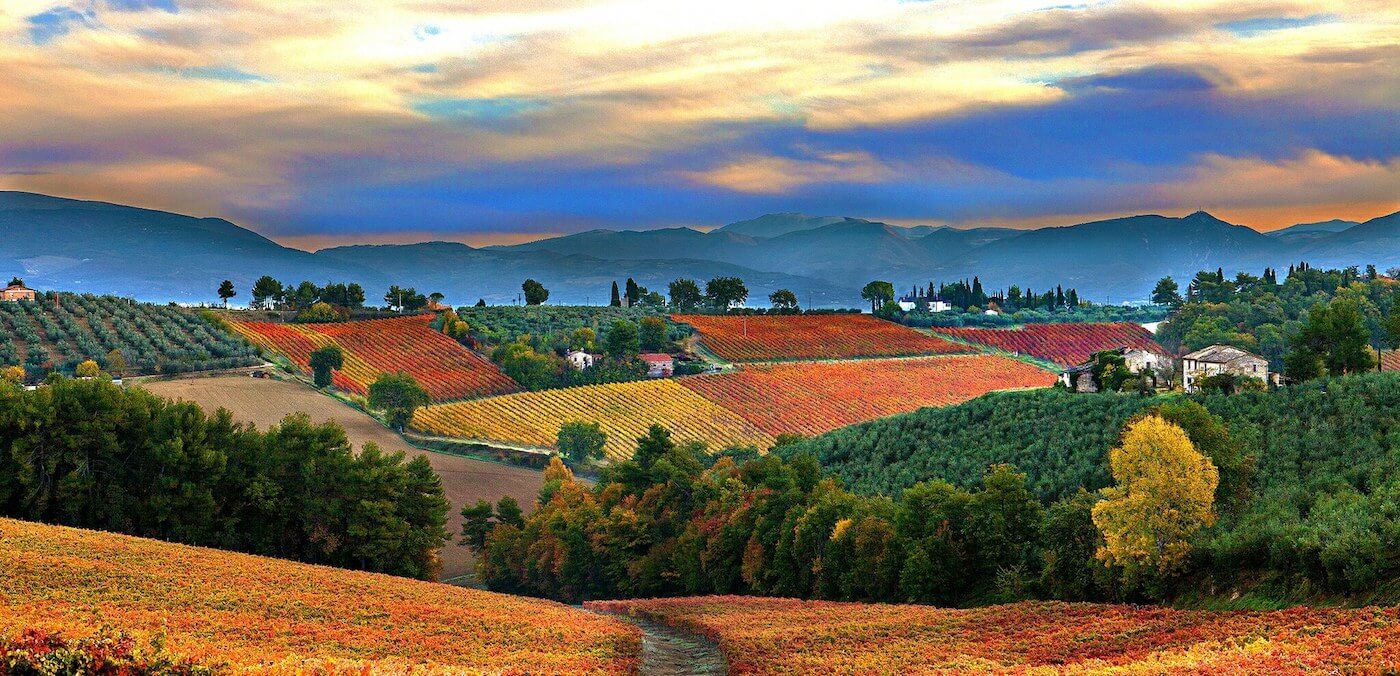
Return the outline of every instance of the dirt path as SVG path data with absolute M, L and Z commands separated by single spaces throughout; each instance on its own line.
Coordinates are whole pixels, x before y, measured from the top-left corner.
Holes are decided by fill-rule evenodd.
M 697 633 L 672 627 L 636 616 L 590 610 L 596 613 L 632 623 L 642 631 L 642 658 L 639 672 L 641 676 L 700 676 L 723 675 L 728 673 L 727 663 L 722 652 L 714 641 Z
M 402 451 L 410 456 L 425 455 L 442 479 L 446 496 L 451 504 L 447 528 L 452 538 L 442 552 L 444 582 L 470 578 L 474 565 L 473 557 L 467 549 L 456 544 L 461 525 L 460 508 L 481 499 L 495 502 L 507 495 L 514 497 L 527 510 L 531 509 L 542 482 L 542 474 L 538 471 L 417 449 L 367 415 L 299 383 L 231 375 L 144 383 L 142 387 L 160 396 L 194 402 L 209 411 L 221 408 L 229 410 L 236 420 L 253 423 L 262 429 L 276 424 L 288 414 L 299 411 L 309 413 L 313 422 L 335 421 L 344 427 L 351 442 L 357 449 L 371 441 L 387 452 Z

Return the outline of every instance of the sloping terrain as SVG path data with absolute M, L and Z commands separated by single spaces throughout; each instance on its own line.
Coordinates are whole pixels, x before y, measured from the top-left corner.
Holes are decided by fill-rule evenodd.
M 34 628 L 78 639 L 103 631 L 119 631 L 147 641 L 158 636 L 166 648 L 201 665 L 238 671 L 285 673 L 401 673 L 417 668 L 453 673 L 632 673 L 640 655 L 640 632 L 625 623 L 550 602 L 369 573 L 355 572 L 93 531 L 0 519 L 0 632 L 0 640 Z
M 1030 602 L 972 609 L 951 609 L 917 605 L 847 603 L 731 596 L 587 602 L 585 608 L 634 616 L 701 633 L 720 643 L 732 674 L 1059 673 L 1092 674 L 1141 673 L 1388 673 L 1400 668 L 1400 610 L 1392 608 L 1328 609 L 1297 608 L 1270 612 L 1186 611 L 1146 606 Z
M 468 549 L 457 543 L 461 525 L 460 507 L 484 499 L 494 504 L 505 496 L 513 497 L 526 510 L 532 509 L 542 481 L 542 474 L 535 470 L 417 449 L 369 416 L 300 383 L 234 376 L 146 382 L 143 387 L 162 397 L 193 402 L 210 412 L 221 408 L 229 411 L 237 421 L 251 423 L 265 429 L 280 422 L 290 412 L 306 412 L 315 424 L 332 420 L 344 428 L 350 441 L 357 449 L 372 441 L 384 451 L 426 456 L 443 483 L 445 496 L 453 507 L 448 514 L 447 529 L 453 536 L 441 551 L 444 581 L 474 573 L 474 561 Z

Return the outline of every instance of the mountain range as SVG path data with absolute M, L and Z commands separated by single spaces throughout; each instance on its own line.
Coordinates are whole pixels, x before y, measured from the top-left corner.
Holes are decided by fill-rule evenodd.
M 358 281 L 376 301 L 377 290 L 396 284 L 445 293 L 452 302 L 514 303 L 524 278 L 535 278 L 551 289 L 551 303 L 604 303 L 612 281 L 630 278 L 660 292 L 675 277 L 740 276 L 758 306 L 772 289 L 791 288 L 807 306 L 860 306 L 859 289 L 871 279 L 890 280 L 899 289 L 978 276 L 988 289 L 1015 284 L 1040 290 L 1061 283 L 1096 301 L 1116 302 L 1144 299 L 1157 279 L 1170 274 L 1183 283 L 1201 269 L 1259 270 L 1305 260 L 1316 267 L 1375 264 L 1382 270 L 1400 264 L 1400 212 L 1358 223 L 1340 220 L 1303 224 L 1265 234 L 1200 211 L 1183 217 L 1144 215 L 1029 230 L 935 226 L 906 227 L 858 218 L 771 214 L 705 231 L 688 228 L 645 230 L 595 230 L 514 245 L 477 248 L 449 242 L 331 247 L 312 253 L 290 248 L 220 218 L 199 218 L 120 205 L 16 192 L 0 192 L 0 275 L 19 275 L 34 287 L 117 294 L 150 301 L 209 302 L 220 280 L 232 279 L 245 300 L 253 279 L 268 273 L 286 282 Z

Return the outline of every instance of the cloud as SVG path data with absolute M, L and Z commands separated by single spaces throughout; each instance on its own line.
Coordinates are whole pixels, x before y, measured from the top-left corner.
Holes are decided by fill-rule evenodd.
M 699 183 L 744 193 L 777 194 L 789 192 L 795 188 L 815 183 L 841 182 L 846 183 L 874 183 L 890 176 L 892 172 L 867 153 L 859 152 L 839 152 L 826 154 L 814 159 L 799 159 L 770 156 L 746 157 L 720 167 L 704 171 L 682 171 L 681 175 Z

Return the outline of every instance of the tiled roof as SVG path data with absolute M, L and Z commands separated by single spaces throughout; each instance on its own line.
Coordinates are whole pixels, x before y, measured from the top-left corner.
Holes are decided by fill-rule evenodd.
M 1214 345 L 1185 355 L 1183 359 L 1212 363 L 1227 363 L 1244 357 L 1259 359 L 1263 358 L 1235 347 L 1223 345 Z
M 658 363 L 671 362 L 674 360 L 672 356 L 668 354 L 650 353 L 644 353 L 639 355 L 640 359 L 646 362 L 660 362 Z
M 1381 370 L 1391 372 L 1400 372 L 1400 351 L 1392 350 L 1385 350 L 1381 352 L 1380 362 Z

